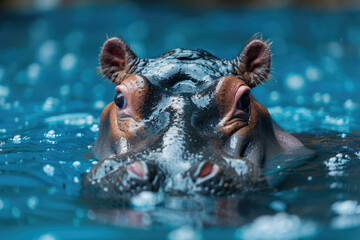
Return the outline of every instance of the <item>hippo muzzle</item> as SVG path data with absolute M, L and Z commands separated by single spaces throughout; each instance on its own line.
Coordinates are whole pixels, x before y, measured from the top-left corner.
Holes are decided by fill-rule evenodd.
M 102 49 L 100 60 L 102 72 L 115 84 L 114 100 L 104 108 L 101 116 L 99 136 L 93 147 L 93 154 L 100 160 L 83 179 L 84 191 L 93 193 L 89 195 L 105 199 L 126 199 L 142 191 L 153 191 L 178 192 L 219 196 L 230 195 L 263 189 L 271 185 L 272 181 L 265 173 L 277 164 L 291 161 L 290 154 L 300 152 L 308 158 L 312 153 L 302 145 L 300 141 L 280 129 L 272 120 L 266 108 L 257 102 L 251 93 L 251 89 L 267 79 L 270 69 L 270 51 L 267 43 L 260 40 L 252 40 L 234 60 L 220 60 L 204 50 L 192 50 L 176 49 L 168 52 L 155 59 L 139 59 L 126 44 L 117 38 L 111 38 L 106 41 Z

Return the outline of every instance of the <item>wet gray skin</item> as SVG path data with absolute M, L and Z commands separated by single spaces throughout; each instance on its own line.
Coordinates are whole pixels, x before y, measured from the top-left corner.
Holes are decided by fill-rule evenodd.
M 120 39 L 112 38 L 104 44 L 100 57 L 101 67 L 103 74 L 116 84 L 115 100 L 104 109 L 101 119 L 99 136 L 93 147 L 94 156 L 100 160 L 83 179 L 83 193 L 86 198 L 117 200 L 125 200 L 142 191 L 158 191 L 217 196 L 228 196 L 262 190 L 275 185 L 285 177 L 279 174 L 279 169 L 298 165 L 314 157 L 313 153 L 294 137 L 283 131 L 273 122 L 267 110 L 253 98 L 250 89 L 265 81 L 269 74 L 270 66 L 270 52 L 267 43 L 260 40 L 252 40 L 234 60 L 222 60 L 203 50 L 190 50 L 176 49 L 168 52 L 155 59 L 139 59 Z

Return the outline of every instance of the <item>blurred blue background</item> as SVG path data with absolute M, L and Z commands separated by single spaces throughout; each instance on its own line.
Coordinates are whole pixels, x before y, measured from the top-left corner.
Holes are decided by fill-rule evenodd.
M 360 59 L 360 17 L 359 4 L 355 1 L 256 1 L 252 2 L 201 0 L 168 2 L 164 1 L 116 1 L 8 0 L 0 2 L 0 212 L 1 234 L 7 239 L 86 239 L 125 238 L 140 239 L 144 237 L 178 239 L 203 239 L 219 237 L 242 239 L 272 239 L 318 238 L 359 235 L 360 217 L 359 163 L 360 151 L 359 133 L 360 127 L 359 93 Z M 319 158 L 311 167 L 298 170 L 299 178 L 293 188 L 267 195 L 266 201 L 259 204 L 280 213 L 265 218 L 260 207 L 255 216 L 246 217 L 235 227 L 208 229 L 186 220 L 173 225 L 166 223 L 183 216 L 183 212 L 172 213 L 170 220 L 160 214 L 164 209 L 139 210 L 141 216 L 153 219 L 142 232 L 128 227 L 129 224 L 109 223 L 102 218 L 94 222 L 94 211 L 79 200 L 81 175 L 95 163 L 88 149 L 97 136 L 100 113 L 103 107 L 114 99 L 114 86 L 102 80 L 97 71 L 99 53 L 106 36 L 121 36 L 139 57 L 150 58 L 158 56 L 173 48 L 202 48 L 221 58 L 233 59 L 253 35 L 258 33 L 272 41 L 272 79 L 254 90 L 255 97 L 268 108 L 272 116 L 284 129 L 304 137 L 305 142 L 318 150 Z M 128 221 L 129 215 L 121 213 Z M 271 225 L 274 221 L 280 224 Z

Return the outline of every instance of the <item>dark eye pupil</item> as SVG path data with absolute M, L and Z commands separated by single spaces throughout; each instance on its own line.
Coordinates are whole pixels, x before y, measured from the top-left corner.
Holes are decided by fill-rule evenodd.
M 249 94 L 250 93 L 244 93 L 240 98 L 238 101 L 237 106 L 238 109 L 243 110 L 248 110 L 249 106 L 250 106 L 251 100 Z
M 125 97 L 124 97 L 123 93 L 119 92 L 120 93 L 117 93 L 114 99 L 115 104 L 121 109 L 123 109 L 125 107 L 126 103 Z

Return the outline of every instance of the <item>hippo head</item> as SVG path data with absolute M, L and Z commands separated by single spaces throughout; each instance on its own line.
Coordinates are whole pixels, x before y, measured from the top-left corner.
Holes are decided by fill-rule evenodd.
M 114 101 L 107 105 L 102 112 L 98 140 L 94 143 L 93 154 L 100 160 L 84 178 L 83 187 L 98 197 L 112 199 L 124 199 L 142 191 L 155 191 L 197 193 L 218 196 L 257 190 L 267 186 L 272 180 L 263 173 L 281 164 L 291 161 L 290 153 L 296 152 L 300 149 L 307 154 L 306 149 L 297 139 L 281 130 L 272 120 L 266 108 L 257 102 L 252 94 L 251 89 L 264 82 L 269 76 L 271 56 L 268 44 L 260 40 L 252 40 L 234 60 L 222 60 L 203 50 L 194 50 L 174 49 L 154 59 L 139 59 L 122 40 L 115 38 L 107 39 L 103 46 L 100 57 L 101 71 L 112 82 L 116 84 L 114 91 Z

